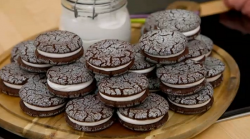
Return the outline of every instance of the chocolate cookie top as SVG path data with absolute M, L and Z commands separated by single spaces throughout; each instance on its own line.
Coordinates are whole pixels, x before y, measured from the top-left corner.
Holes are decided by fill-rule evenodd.
M 147 53 L 152 55 L 161 56 L 166 56 L 178 53 L 182 51 L 186 48 L 187 42 L 188 42 L 186 37 L 181 33 L 176 31 L 169 31 L 162 29 L 164 30 L 153 30 L 146 33 L 142 35 L 142 36 L 140 39 L 140 45 L 142 50 Z
M 132 45 L 128 42 L 117 40 L 105 40 L 98 42 L 90 46 L 87 51 L 85 56 L 86 60 L 86 61 L 95 66 L 100 67 L 111 67 L 123 65 L 128 63 L 134 59 L 134 54 L 133 50 Z
M 20 85 L 25 84 L 28 79 L 34 76 L 34 74 L 32 73 L 27 72 L 23 70 L 15 63 L 10 63 L 12 64 L 9 64 L 3 67 L 0 71 L 0 76 L 3 81 L 13 84 Z
M 196 29 L 199 25 L 200 27 L 201 20 L 199 16 L 193 12 L 191 11 L 179 9 L 174 9 L 172 10 L 167 10 L 163 13 L 160 15 L 160 19 L 157 19 L 158 27 L 160 29 L 169 29 L 173 31 L 187 32 Z
M 132 46 L 134 50 L 134 53 L 140 53 L 141 49 L 140 44 L 138 43 L 134 45 L 132 45 Z
M 85 64 L 86 62 L 85 57 L 83 56 L 78 60 L 75 62 L 79 62 Z
M 211 57 L 207 57 L 204 64 L 207 71 L 206 77 L 212 77 L 222 73 L 225 69 L 225 64 L 220 60 L 216 58 Z
M 118 76 L 103 78 L 100 82 L 99 87 L 98 85 L 99 92 L 110 96 L 118 96 L 116 97 L 123 96 L 129 96 L 137 94 L 147 89 L 148 85 L 148 80 L 146 76 L 141 74 L 135 73 L 125 73 L 125 74 Z
M 186 84 L 196 82 L 204 78 L 206 73 L 206 71 L 204 67 L 201 63 L 195 62 L 191 60 L 186 60 L 188 61 L 183 62 L 173 65 L 168 65 L 157 69 L 157 77 L 163 82 L 165 82 L 171 84 Z
M 12 50 L 11 53 L 11 61 L 13 62 L 17 62 L 18 58 L 19 58 L 20 52 L 23 48 L 25 44 L 33 44 L 33 41 L 26 41 L 18 43 Z
M 134 65 L 129 69 L 133 70 L 137 70 L 146 69 L 154 66 L 156 65 L 145 60 L 145 57 L 140 53 L 135 53 L 135 60 Z
M 83 47 L 81 38 L 77 35 L 71 32 L 66 31 L 56 30 L 57 31 L 52 31 L 46 32 L 41 34 L 35 39 L 34 44 L 37 48 L 38 50 L 49 53 L 53 53 L 62 54 L 71 52 L 75 51 L 80 48 Z
M 208 49 L 211 51 L 213 47 L 213 41 L 209 38 L 207 36 L 203 35 L 200 34 L 197 38 L 196 36 L 196 39 L 201 41 L 205 43 Z
M 24 44 L 22 49 L 20 51 L 20 55 L 21 59 L 30 63 L 39 64 L 44 64 L 41 60 L 37 59 L 37 56 L 35 54 L 36 48 L 33 44 L 33 41 L 29 41 L 31 42 L 29 43 Z
M 74 99 L 68 102 L 66 106 L 66 111 L 67 115 L 77 121 L 84 122 L 95 122 L 108 118 L 112 116 L 114 111 L 112 108 L 106 106 L 98 99 L 96 95 L 88 95 L 86 96 L 78 99 Z
M 132 119 L 143 120 L 154 119 L 163 116 L 167 113 L 169 109 L 169 105 L 167 101 L 162 97 L 154 93 L 151 93 L 145 101 L 140 105 L 135 107 L 127 108 L 121 108 L 118 110 L 120 114 L 121 114 L 127 117 Z
M 207 48 L 206 44 L 201 41 L 197 40 L 193 40 L 189 42 L 188 41 L 187 47 L 188 45 L 189 52 L 190 53 L 184 56 L 187 58 L 193 58 L 198 57 L 202 55 L 204 55 L 208 53 L 209 53 L 210 50 Z
M 211 84 L 207 82 L 204 88 L 200 91 L 199 92 L 192 95 L 184 96 L 178 96 L 170 95 L 169 94 L 168 99 L 175 103 L 187 105 L 190 105 L 201 104 L 207 101 L 213 97 L 213 88 Z
M 50 94 L 45 83 L 41 81 L 40 81 L 31 80 L 27 83 L 20 89 L 19 94 L 20 98 L 25 102 L 29 104 L 41 107 L 47 107 L 56 106 L 65 103 L 65 100 L 61 98 L 56 97 Z
M 94 75 L 85 67 L 85 65 L 79 62 L 78 63 L 74 63 L 69 65 L 57 66 L 55 66 L 51 68 L 47 71 L 47 77 L 51 82 L 62 85 L 71 85 L 75 84 L 84 83 L 89 81 L 93 79 Z

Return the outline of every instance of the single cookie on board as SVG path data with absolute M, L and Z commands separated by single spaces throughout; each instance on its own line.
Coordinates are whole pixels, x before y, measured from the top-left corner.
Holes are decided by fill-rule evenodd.
M 214 88 L 218 86 L 222 83 L 223 79 L 223 72 L 225 69 L 225 64 L 220 60 L 216 58 L 211 57 L 207 57 L 205 61 L 205 64 L 204 64 L 207 71 L 206 78 L 206 80 L 212 84 Z
M 35 54 L 36 48 L 33 44 L 33 41 L 29 41 L 31 42 L 29 43 L 24 44 L 22 48 L 19 52 L 20 52 L 18 60 L 18 63 L 21 68 L 30 72 L 44 73 L 45 72 L 53 65 L 49 64 L 46 64 L 41 61 L 42 60 L 37 59 L 37 56 Z
M 78 62 L 72 64 L 59 66 L 55 66 L 51 68 L 47 71 L 47 76 L 48 88 L 52 94 L 53 94 L 59 97 L 66 98 L 74 98 L 83 96 L 93 91 L 97 88 L 96 86 L 96 82 L 94 78 L 94 75 L 86 68 L 85 64 Z
M 11 96 L 19 96 L 18 92 L 27 81 L 35 75 L 35 74 L 27 72 L 23 70 L 19 67 L 17 63 L 12 63 L 3 67 L 0 71 L 0 90 L 4 93 Z
M 211 51 L 207 48 L 206 44 L 201 41 L 197 40 L 193 40 L 189 42 L 188 41 L 188 46 L 187 44 L 189 52 L 186 56 L 185 54 L 186 59 L 190 59 L 195 61 L 203 63 L 205 60 L 206 54 L 207 56 L 210 52 Z
M 90 46 L 87 51 L 85 56 L 86 60 L 86 64 L 89 70 L 90 70 L 97 74 L 101 74 L 110 76 L 117 75 L 127 72 L 133 65 L 134 63 L 134 52 L 131 44 L 128 42 L 117 40 L 105 40 L 98 42 Z
M 34 117 L 48 117 L 59 114 L 60 113 L 64 111 L 66 103 L 64 99 L 56 97 L 55 96 L 50 94 L 48 88 L 47 90 L 46 82 L 40 81 L 31 80 L 20 89 L 19 94 L 21 99 L 20 104 L 20 106 L 24 113 Z
M 185 36 L 179 32 L 175 31 L 169 31 L 162 29 L 164 30 L 153 30 L 146 33 L 142 35 L 140 39 L 139 44 L 142 50 L 141 51 L 144 56 L 154 62 L 162 64 L 171 64 L 179 62 L 184 60 L 185 59 L 185 55 L 188 54 L 188 50 L 186 47 L 188 42 Z
M 151 93 L 145 101 L 140 105 L 135 107 L 127 108 L 120 108 L 117 112 L 119 119 L 120 123 L 127 128 L 136 131 L 148 131 L 156 129 L 162 126 L 168 119 L 168 115 L 169 105 L 167 101 L 162 97 L 156 94 L 152 93 Z
M 195 94 L 186 96 L 180 96 L 168 95 L 168 99 L 170 107 L 171 110 L 178 113 L 185 114 L 196 114 L 205 112 L 209 109 L 210 109 L 212 105 L 214 100 L 213 97 L 213 88 L 211 84 L 207 82 L 204 88 Z
M 180 96 L 181 95 L 190 95 L 195 93 L 201 90 L 205 85 L 205 77 L 206 71 L 204 67 L 201 63 L 190 60 L 186 60 L 188 61 L 183 62 L 173 65 L 168 65 L 157 69 L 157 77 L 161 80 L 161 84 L 160 87 L 161 91 L 167 94 Z
M 52 31 L 46 32 L 41 34 L 35 39 L 34 44 L 37 48 L 36 52 L 34 53 L 37 55 L 38 59 L 45 63 L 50 64 L 57 65 L 68 64 L 74 62 L 83 56 L 83 49 L 82 42 L 81 38 L 77 35 L 71 32 L 66 31 L 56 30 L 57 31 Z
M 134 73 L 126 73 L 124 74 L 119 76 L 109 77 L 103 78 L 100 82 L 98 87 L 99 91 L 98 96 L 102 102 L 106 105 L 113 107 L 129 107 L 141 104 L 145 100 L 149 93 L 148 88 L 148 80 L 146 76 L 142 74 Z
M 140 53 L 135 53 L 135 58 L 134 65 L 130 68 L 129 72 L 131 72 L 143 74 L 149 77 L 153 74 L 155 73 L 155 64 L 149 62 L 145 60 L 145 57 Z
M 206 36 L 201 34 L 200 35 L 196 37 L 196 39 L 201 41 L 204 42 L 209 50 L 209 53 L 207 54 L 206 55 L 207 58 L 210 54 L 211 55 L 212 50 L 214 45 L 212 40 Z
M 11 52 L 11 62 L 13 62 L 17 63 L 18 61 L 19 56 L 20 52 L 23 48 L 24 45 L 27 44 L 33 44 L 33 41 L 23 41 L 25 42 L 21 42 L 14 46 Z
M 98 99 L 96 95 L 87 95 L 86 97 L 71 100 L 67 103 L 66 108 L 66 116 L 65 114 L 66 121 L 71 127 L 77 130 L 83 131 L 86 132 L 94 132 L 98 131 L 103 130 L 109 127 L 114 123 L 115 119 L 113 115 L 115 110 L 111 108 L 106 106 Z
M 150 15 L 146 20 L 144 32 L 150 31 L 151 30 L 162 29 L 166 29 L 170 31 L 178 31 L 185 35 L 188 39 L 188 40 L 192 40 L 196 38 L 199 35 L 200 31 L 200 26 L 201 20 L 199 16 L 193 12 L 191 11 L 179 9 L 173 9 L 171 10 L 166 10 L 157 12 Z

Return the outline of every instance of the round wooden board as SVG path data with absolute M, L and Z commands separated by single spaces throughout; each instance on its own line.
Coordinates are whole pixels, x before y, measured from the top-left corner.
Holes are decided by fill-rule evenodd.
M 108 138 L 112 138 L 147 139 L 167 139 L 165 138 L 174 139 L 185 139 L 190 138 L 198 134 L 213 124 L 225 111 L 231 103 L 235 96 L 237 92 L 239 86 L 240 80 L 240 73 L 237 64 L 233 58 L 226 52 L 218 46 L 214 46 L 212 56 L 221 59 L 225 63 L 226 67 L 224 74 L 224 81 L 219 87 L 215 89 L 214 98 L 214 103 L 211 109 L 207 112 L 203 114 L 195 115 L 183 115 L 175 113 L 171 111 L 169 113 L 169 120 L 160 128 L 156 130 L 149 132 L 134 132 L 127 129 L 121 126 L 118 121 L 108 129 L 99 132 L 91 133 L 87 133 L 81 132 L 74 130 L 67 125 L 64 118 L 64 114 L 61 114 L 54 117 L 46 118 L 36 118 L 28 116 L 22 112 L 19 106 L 20 98 L 12 97 L 6 95 L 0 92 L 0 126 L 9 131 L 18 135 L 28 138 L 34 138 L 38 139 L 45 138 L 56 138 L 54 139 L 63 138 L 77 139 Z M 9 63 L 10 61 L 10 50 L 0 57 L 0 68 Z M 140 36 L 140 28 L 132 28 L 132 38 L 131 42 L 136 43 Z M 33 39 L 34 37 L 29 38 Z

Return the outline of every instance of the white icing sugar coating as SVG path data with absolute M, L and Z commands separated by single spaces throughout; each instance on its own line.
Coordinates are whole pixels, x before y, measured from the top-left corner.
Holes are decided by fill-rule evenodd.
M 225 69 L 225 64 L 220 60 L 216 58 L 211 57 L 207 57 L 204 64 L 207 71 L 206 77 L 212 77 L 222 73 Z
M 184 84 L 193 83 L 199 81 L 205 77 L 206 71 L 203 65 L 202 64 L 191 60 L 186 60 L 188 61 L 183 62 L 173 65 L 168 65 L 157 69 L 157 77 L 163 82 L 170 84 Z
M 146 53 L 151 55 L 162 56 L 168 56 L 179 53 L 180 52 L 184 50 L 185 50 L 187 43 L 188 42 L 186 37 L 181 33 L 176 31 L 169 31 L 162 29 L 164 30 L 153 30 L 146 33 L 142 35 L 139 42 L 141 43 L 139 44 L 142 50 Z
M 135 58 L 134 65 L 129 69 L 132 70 L 138 70 L 150 68 L 155 66 L 156 65 L 145 60 L 145 58 L 142 54 L 138 53 L 135 53 Z
M 53 96 L 49 91 L 45 83 L 41 82 L 43 81 L 30 80 L 29 82 L 24 85 L 23 86 L 20 90 L 19 93 L 20 98 L 25 102 L 32 105 L 42 107 L 50 107 L 59 105 L 65 103 L 65 100 L 61 98 Z
M 51 68 L 47 71 L 47 77 L 51 82 L 62 85 L 71 85 L 75 84 L 84 83 L 89 81 L 93 79 L 94 75 L 86 68 L 85 64 L 78 62 L 79 63 L 75 63 L 67 65 L 59 66 L 55 66 Z
M 179 9 L 171 9 L 173 10 L 169 10 L 159 11 L 150 15 L 146 20 L 145 27 L 147 31 L 158 29 L 168 29 L 183 32 L 187 32 L 195 29 L 200 25 L 201 21 L 200 17 L 198 15 L 191 11 Z
M 9 64 L 3 67 L 0 71 L 0 76 L 2 80 L 9 83 L 18 85 L 23 84 L 30 78 L 34 76 L 35 74 L 27 72 L 21 69 L 20 68 L 16 63 L 13 63 Z
M 94 44 L 89 47 L 85 55 L 85 57 L 86 61 L 93 65 L 98 67 L 107 68 L 119 66 L 126 64 L 130 62 L 134 59 L 134 54 L 132 46 L 129 42 L 117 40 L 104 40 Z
M 117 76 L 104 78 L 101 80 L 98 86 L 99 92 L 106 95 L 111 96 L 128 96 L 137 94 L 147 89 L 148 85 L 148 80 L 146 76 L 141 74 L 135 73 L 125 73 L 125 74 Z
M 145 101 L 141 105 L 129 108 L 119 108 L 119 113 L 124 116 L 132 119 L 137 120 L 153 119 L 158 118 L 165 115 L 168 112 L 169 108 L 168 102 L 162 97 L 156 94 L 152 93 L 151 93 Z
M 169 99 L 173 102 L 178 104 L 189 105 L 201 104 L 206 102 L 212 98 L 213 97 L 213 93 L 214 93 L 212 85 L 210 83 L 206 83 L 205 87 L 200 91 L 199 92 L 192 95 L 184 96 L 180 96 L 168 95 L 168 99 Z
M 34 44 L 37 48 L 38 50 L 49 53 L 53 53 L 62 54 L 71 52 L 75 51 L 80 48 L 83 47 L 82 44 L 81 38 L 77 35 L 71 32 L 59 30 L 54 30 L 56 31 L 52 31 L 46 32 L 41 34 L 35 39 Z
M 138 43 L 132 46 L 134 50 L 134 53 L 140 53 L 141 49 L 140 44 Z
M 23 41 L 25 42 L 21 42 L 14 46 L 11 52 L 11 60 L 12 62 L 16 62 L 16 64 L 19 57 L 20 53 L 20 52 L 23 48 L 25 44 L 33 44 L 33 41 Z
M 213 45 L 214 45 L 212 40 L 206 36 L 201 34 L 200 35 L 196 37 L 196 39 L 201 41 L 204 42 L 209 50 L 212 51 L 213 47 Z
M 71 100 L 67 103 L 66 108 L 66 112 L 69 117 L 79 122 L 95 122 L 100 121 L 104 119 L 106 119 L 112 116 L 114 111 L 112 108 L 106 106 L 98 99 L 96 95 L 87 95 L 86 97 Z
M 189 53 L 186 55 L 184 56 L 187 58 L 195 58 L 200 56 L 205 55 L 210 52 L 206 45 L 206 44 L 201 41 L 197 40 L 193 40 L 189 42 L 188 41 L 187 47 L 188 45 Z
M 44 64 L 43 62 L 36 58 L 38 57 L 35 55 L 36 48 L 33 43 L 33 41 L 30 41 L 30 43 L 27 43 L 23 45 L 23 49 L 20 50 L 20 55 L 21 59 L 29 63 L 38 64 Z

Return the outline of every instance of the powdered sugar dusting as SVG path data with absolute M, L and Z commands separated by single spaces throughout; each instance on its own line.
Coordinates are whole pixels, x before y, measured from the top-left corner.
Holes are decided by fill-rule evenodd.
M 66 113 L 72 118 L 78 121 L 87 122 L 93 122 L 100 121 L 100 120 L 108 118 L 112 116 L 114 111 L 112 108 L 105 106 L 99 99 L 98 100 L 96 95 L 88 95 L 86 96 L 78 99 L 74 99 L 68 102 L 66 106 Z
M 206 77 L 212 77 L 217 75 L 221 73 L 225 70 L 225 65 L 221 60 L 211 57 L 207 57 L 205 61 L 205 64 L 204 64 L 207 71 Z
M 51 82 L 56 83 L 63 85 L 69 85 L 82 83 L 92 80 L 94 76 L 85 66 L 85 64 L 78 62 L 79 63 L 74 63 L 69 65 L 57 66 L 55 66 L 51 68 L 47 71 L 47 77 Z
M 191 60 L 186 60 L 188 61 L 183 62 L 173 65 L 168 65 L 157 69 L 157 77 L 163 82 L 169 83 L 172 84 L 183 84 L 192 83 L 200 80 L 204 78 L 206 73 L 206 71 L 203 65 L 197 62 L 195 62 Z
M 24 60 L 31 63 L 38 64 L 44 64 L 42 61 L 38 60 L 36 55 L 35 54 L 36 48 L 33 44 L 33 41 L 29 41 L 31 42 L 29 43 L 24 44 L 22 49 L 20 51 L 20 57 Z
M 207 48 L 206 44 L 201 41 L 197 40 L 193 40 L 187 43 L 189 44 L 187 45 L 189 50 L 189 54 L 186 55 L 186 58 L 193 58 L 198 57 L 202 55 L 204 55 L 208 53 L 209 53 L 209 49 Z
M 207 101 L 213 97 L 213 93 L 214 93 L 212 85 L 210 83 L 206 83 L 205 87 L 197 93 L 193 94 L 194 95 L 183 96 L 179 96 L 169 95 L 168 98 L 172 101 L 179 104 L 190 105 L 201 104 Z
M 105 40 L 98 42 L 90 46 L 87 51 L 85 57 L 87 62 L 88 62 L 93 65 L 100 67 L 106 67 L 119 66 L 125 64 L 126 64 L 134 59 L 134 54 L 132 46 L 129 42 L 117 40 Z
M 140 40 L 140 44 L 139 44 L 142 50 L 146 53 L 153 55 L 167 56 L 169 55 L 178 53 L 182 51 L 186 48 L 187 42 L 188 42 L 186 37 L 181 33 L 176 31 L 158 30 L 155 30 L 148 32 L 141 37 Z
M 137 70 L 149 68 L 154 66 L 156 65 L 145 60 L 145 57 L 140 53 L 135 53 L 135 60 L 134 65 L 129 69 L 136 70 Z
M 207 36 L 203 35 L 200 34 L 196 39 L 201 41 L 205 43 L 208 49 L 211 51 L 213 47 L 213 41 L 209 38 Z
M 56 97 L 50 94 L 45 83 L 41 81 L 33 80 L 31 80 L 27 83 L 20 89 L 19 94 L 20 98 L 25 102 L 29 104 L 37 106 L 44 107 L 56 106 L 64 103 L 65 101 L 64 99 Z
M 140 105 L 135 107 L 127 108 L 120 108 L 119 111 L 121 114 L 127 117 L 134 119 L 142 120 L 146 119 L 150 119 L 157 118 L 164 115 L 168 113 L 169 107 L 168 102 L 162 97 L 156 94 L 152 93 L 151 93 L 145 101 Z
M 20 52 L 23 48 L 25 44 L 33 44 L 33 41 L 23 41 L 25 42 L 21 42 L 16 45 L 12 50 L 11 52 L 11 56 L 12 62 L 13 62 L 17 63 L 18 57 L 19 59 Z
M 100 90 L 98 91 L 107 95 L 114 96 L 126 96 L 133 95 L 139 93 L 140 93 L 148 87 L 148 80 L 146 76 L 141 74 L 135 73 L 126 73 L 124 74 L 119 76 L 109 77 L 103 78 L 100 82 L 98 88 Z
M 35 39 L 34 44 L 39 50 L 50 53 L 55 53 L 62 54 L 71 52 L 75 51 L 80 48 L 83 47 L 82 44 L 82 42 L 79 36 L 71 32 L 66 31 L 56 30 L 57 31 L 52 31 L 46 32 L 41 34 Z

